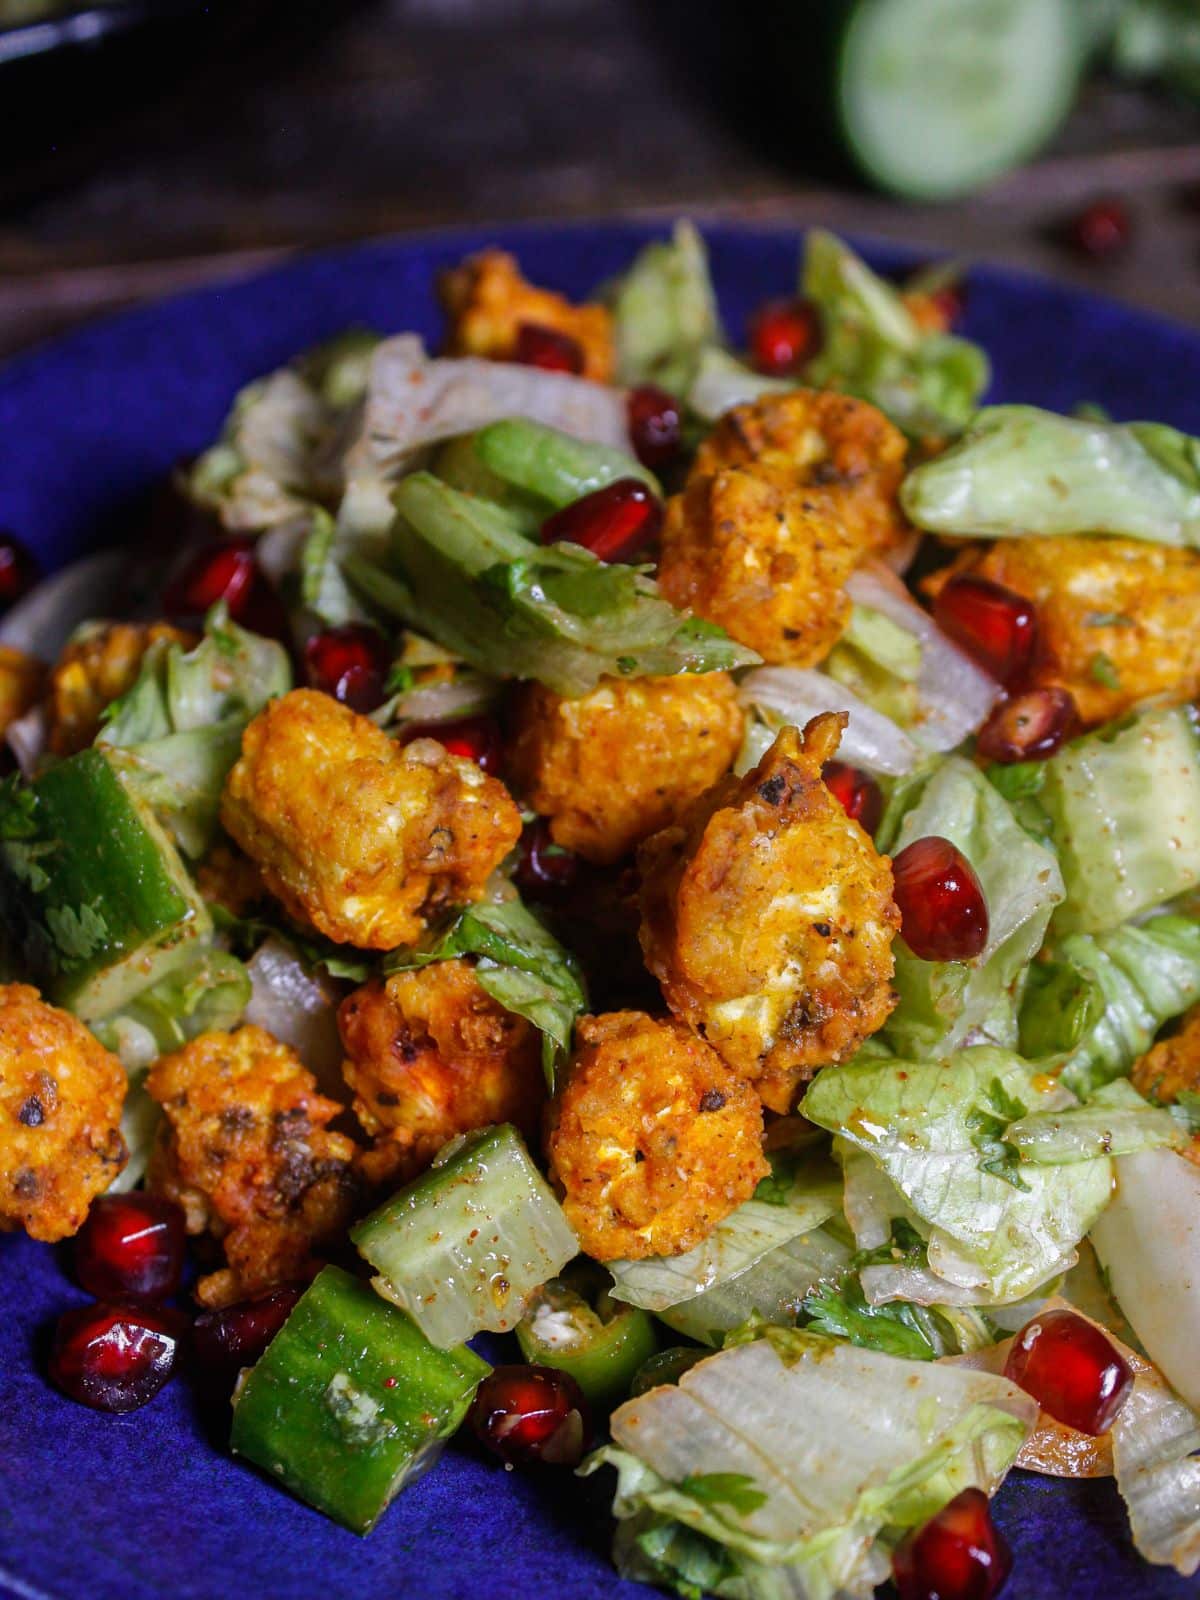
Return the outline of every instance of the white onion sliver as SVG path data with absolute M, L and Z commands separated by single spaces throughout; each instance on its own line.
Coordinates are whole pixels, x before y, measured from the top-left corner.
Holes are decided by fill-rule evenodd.
M 849 761 L 864 768 L 894 776 L 904 775 L 916 766 L 922 754 L 913 739 L 886 716 L 867 705 L 849 689 L 816 670 L 784 667 L 769 667 L 752 670 L 741 682 L 739 693 L 744 704 L 763 706 L 802 727 L 810 718 L 828 711 L 848 711 L 850 720 L 842 739 L 840 753 Z
M 333 983 L 309 971 L 286 941 L 272 938 L 264 942 L 247 965 L 253 991 L 243 1020 L 261 1027 L 295 1051 L 314 1074 L 323 1093 L 345 1102 L 349 1097 L 340 1069 L 343 1054 L 337 1029 L 336 1010 L 340 995 Z
M 981 726 L 1001 692 L 999 685 L 944 636 L 929 614 L 912 598 L 899 579 L 886 567 L 874 562 L 861 568 L 847 581 L 846 592 L 858 604 L 875 609 L 918 638 L 922 644 L 921 665 L 916 687 L 923 719 L 913 733 L 918 743 L 935 753 L 952 750 Z
M 55 658 L 79 623 L 109 614 L 115 607 L 127 612 L 128 596 L 124 591 L 129 555 L 121 550 L 108 550 L 77 560 L 43 581 L 8 613 L 0 627 L 0 643 L 45 660 Z
M 46 746 L 48 729 L 45 711 L 39 704 L 11 723 L 5 731 L 5 740 L 23 776 L 30 779 L 34 776 Z

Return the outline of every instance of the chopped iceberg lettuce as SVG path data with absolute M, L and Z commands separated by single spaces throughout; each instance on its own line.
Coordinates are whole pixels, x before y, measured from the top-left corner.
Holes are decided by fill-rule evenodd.
M 724 341 L 703 237 L 692 223 L 683 219 L 676 223 L 670 239 L 647 244 L 624 275 L 607 292 L 613 311 L 618 380 L 624 384 L 655 383 L 680 396 L 688 390 L 704 352 Z
M 1188 1142 L 1186 1132 L 1166 1108 L 1151 1106 L 1126 1080 L 1118 1080 L 1098 1089 L 1087 1105 L 1032 1113 L 1008 1125 L 1004 1138 L 1013 1145 L 1023 1161 L 1054 1165 L 1106 1156 L 1121 1156 L 1160 1146 L 1181 1148 Z
M 768 377 L 749 367 L 725 350 L 709 346 L 700 353 L 692 383 L 686 394 L 687 407 L 703 421 L 714 422 L 727 411 L 738 405 L 751 402 L 766 394 L 790 392 L 796 387 L 794 379 Z
M 1132 1389 L 1112 1425 L 1113 1467 L 1117 1485 L 1128 1511 L 1133 1542 L 1144 1560 L 1173 1567 L 1186 1578 L 1200 1570 L 1200 1415 L 1170 1390 L 1156 1371 L 1137 1371 Z
M 992 538 L 1105 534 L 1180 546 L 1200 544 L 1200 442 L 1164 425 L 1148 423 L 1118 424 L 1058 415 L 1031 406 L 1009 405 L 982 409 L 959 443 L 909 474 L 900 492 L 904 509 L 916 526 L 939 534 Z

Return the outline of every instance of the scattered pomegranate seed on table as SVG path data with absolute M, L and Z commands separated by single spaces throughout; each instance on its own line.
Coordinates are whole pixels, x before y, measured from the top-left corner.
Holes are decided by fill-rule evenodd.
M 41 575 L 39 563 L 26 546 L 11 533 L 0 531 L 0 615 L 26 596 L 39 580 Z
M 584 371 L 585 357 L 582 346 L 572 337 L 555 329 L 537 323 L 525 322 L 519 325 L 513 355 L 513 361 L 547 370 L 577 375 Z
M 902 918 L 901 934 L 912 951 L 921 960 L 965 962 L 979 955 L 986 946 L 989 926 L 988 908 L 980 882 L 969 862 L 951 841 L 933 834 L 914 841 L 899 852 L 893 861 L 894 895 Z
M 254 551 L 254 540 L 245 534 L 222 539 L 197 551 L 163 592 L 163 610 L 172 621 L 197 625 L 212 606 L 224 600 L 232 620 L 255 632 L 286 641 L 289 633 L 287 614 L 277 594 L 259 566 Z
M 313 636 L 306 646 L 305 657 L 310 683 L 355 711 L 366 713 L 378 707 L 385 699 L 385 685 L 392 654 L 380 630 L 367 624 L 351 623 L 325 630 Z
M 583 1394 L 575 1380 L 559 1370 L 543 1366 L 516 1364 L 496 1367 L 480 1384 L 467 1417 L 470 1427 L 482 1444 L 508 1464 L 576 1467 L 585 1452 L 591 1433 L 589 1412 Z
M 1037 610 L 1033 602 L 996 582 L 970 574 L 960 574 L 948 580 L 935 598 L 933 612 L 935 620 L 944 633 L 986 671 L 1007 688 L 1017 688 L 1030 672 L 1037 645 Z
M 1053 686 L 1029 690 L 999 704 L 980 729 L 977 738 L 977 751 L 986 759 L 1004 764 L 1048 758 L 1080 729 L 1077 709 L 1072 695 L 1064 688 Z
M 579 869 L 579 856 L 553 843 L 548 822 L 543 818 L 538 818 L 524 828 L 519 847 L 520 853 L 515 875 L 518 887 L 531 898 L 555 898 L 567 892 L 574 885 Z
M 193 1326 L 193 1348 L 197 1361 L 201 1366 L 221 1374 L 232 1374 L 242 1367 L 254 1364 L 283 1325 L 300 1298 L 299 1288 L 280 1288 L 256 1299 L 201 1313 Z
M 653 544 L 661 528 L 663 513 L 661 503 L 644 482 L 633 478 L 622 478 L 592 492 L 550 516 L 541 526 L 542 543 L 569 542 L 581 545 L 604 562 L 624 561 Z
M 1032 1396 L 1049 1415 L 1078 1431 L 1094 1436 L 1107 1432 L 1130 1393 L 1134 1375 L 1129 1365 L 1101 1331 L 1084 1318 L 1066 1308 L 1047 1311 L 1026 1324 L 1015 1337 L 1004 1368 L 1004 1375 Z
M 823 772 L 823 781 L 851 819 L 859 823 L 866 833 L 873 835 L 882 819 L 884 805 L 882 792 L 877 782 L 868 774 L 849 764 L 835 760 L 826 763 Z
M 138 1408 L 154 1397 L 169 1379 L 174 1368 L 183 1320 L 177 1313 L 140 1306 L 98 1303 L 73 1309 L 58 1319 L 49 1366 L 50 1378 L 68 1397 L 99 1410 L 120 1414 Z
M 407 744 L 419 738 L 429 738 L 438 741 L 451 754 L 475 761 L 489 774 L 498 774 L 503 766 L 503 740 L 499 726 L 493 718 L 481 715 L 440 723 L 414 724 L 402 729 L 402 743 Z
M 1107 196 L 1092 202 L 1070 220 L 1067 230 L 1067 238 L 1073 248 L 1081 254 L 1094 259 L 1108 258 L 1123 252 L 1132 241 L 1133 227 L 1129 210 L 1121 200 Z
M 755 312 L 750 322 L 748 340 L 751 359 L 756 369 L 769 376 L 788 376 L 794 374 L 817 353 L 822 341 L 821 325 L 815 307 L 803 297 L 769 300 Z
M 1011 1551 L 992 1521 L 988 1499 L 980 1488 L 964 1489 L 923 1526 L 905 1536 L 892 1556 L 893 1577 L 900 1600 L 990 1600 L 1000 1591 L 1012 1567 Z
M 158 1300 L 172 1294 L 179 1288 L 186 1255 L 186 1226 L 182 1208 L 167 1199 L 144 1193 L 102 1195 L 93 1202 L 87 1218 L 75 1240 L 75 1270 L 80 1285 L 99 1300 Z
M 629 432 L 636 456 L 643 465 L 653 470 L 666 465 L 678 455 L 682 440 L 681 408 L 674 396 L 654 385 L 643 385 L 630 390 L 627 402 Z

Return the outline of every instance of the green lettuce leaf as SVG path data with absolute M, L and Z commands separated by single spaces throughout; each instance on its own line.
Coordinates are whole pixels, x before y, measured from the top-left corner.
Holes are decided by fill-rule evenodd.
M 1008 1051 L 977 1045 L 940 1062 L 858 1060 L 818 1074 L 802 1102 L 802 1114 L 869 1155 L 888 1177 L 928 1232 L 928 1265 L 940 1278 L 976 1293 L 977 1302 L 1019 1300 L 1060 1272 L 1111 1196 L 1112 1165 L 1105 1156 L 1050 1167 L 1023 1160 L 1009 1138 L 1009 1125 L 1032 1113 L 1057 1109 L 1069 1098 L 1050 1077 Z
M 1015 1045 L 1017 1028 L 1014 993 L 1025 970 L 1043 944 L 1051 914 L 1065 893 L 1056 856 L 1022 827 L 1004 799 L 971 762 L 951 756 L 934 771 L 887 846 L 894 854 L 917 838 L 933 835 L 947 838 L 960 849 L 977 873 L 989 908 L 989 931 L 986 947 L 974 963 L 941 963 L 922 960 L 897 940 L 895 985 L 900 1001 L 883 1030 L 884 1041 L 899 1054 L 949 1053 L 980 1027 L 1000 1044 Z
M 251 981 L 243 963 L 232 954 L 219 949 L 199 949 L 184 964 L 141 992 L 118 1012 L 88 1025 L 105 1046 L 118 1055 L 132 1076 L 142 1071 L 161 1055 L 177 1050 L 197 1035 L 208 1030 L 227 1030 L 237 1025 L 251 997 Z
M 679 395 L 688 389 L 704 350 L 724 342 L 703 237 L 691 222 L 682 219 L 676 223 L 670 240 L 651 243 L 641 251 L 629 269 L 607 292 L 613 310 L 618 381 L 630 385 L 656 383 Z
M 1117 1157 L 1160 1146 L 1182 1149 L 1188 1142 L 1187 1133 L 1167 1109 L 1150 1105 L 1127 1080 L 1117 1080 L 1098 1089 L 1087 1105 L 1029 1114 L 1008 1124 L 1004 1137 L 1023 1161 L 1056 1165 L 1104 1156 Z
M 822 321 L 823 345 L 804 373 L 806 383 L 841 389 L 876 405 L 910 437 L 958 435 L 967 426 L 991 377 L 985 352 L 971 342 L 947 334 L 923 332 L 896 289 L 873 272 L 849 247 L 827 232 L 815 228 L 808 235 L 802 274 L 802 292 L 816 305 Z
M 455 957 L 475 957 L 475 974 L 482 988 L 499 1004 L 530 1022 L 542 1032 L 543 1064 L 549 1087 L 553 1090 L 557 1070 L 569 1053 L 575 1021 L 587 1008 L 587 994 L 582 971 L 576 959 L 555 938 L 532 911 L 516 898 L 499 902 L 481 902 L 458 914 L 449 930 L 434 934 L 423 947 L 394 950 L 384 960 L 385 973 L 408 970 Z
M 344 550 L 338 536 L 337 524 L 328 512 L 315 507 L 311 513 L 309 527 L 300 548 L 299 566 L 301 598 L 305 607 L 326 627 L 336 627 L 364 619 L 368 613 L 356 597 L 342 571 L 341 560 Z
M 982 409 L 959 444 L 909 474 L 900 494 L 906 514 L 919 527 L 942 534 L 992 538 L 1106 534 L 1178 546 L 1200 544 L 1200 442 L 1160 423 L 1117 424 L 1062 416 L 1030 406 L 1010 405 Z

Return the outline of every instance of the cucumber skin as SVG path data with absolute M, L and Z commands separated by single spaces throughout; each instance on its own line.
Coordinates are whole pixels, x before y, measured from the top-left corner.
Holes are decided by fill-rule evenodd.
M 93 747 L 52 767 L 32 785 L 37 842 L 51 844 L 51 850 L 34 858 L 45 883 L 14 870 L 14 845 L 0 845 L 0 906 L 47 997 L 85 1019 L 108 1015 L 181 964 L 211 932 L 211 918 L 172 842 L 155 818 L 129 792 L 105 753 Z M 100 919 L 95 948 L 66 948 L 53 931 L 53 921 L 89 907 Z
M 466 1347 L 445 1351 L 434 1348 L 407 1317 L 385 1304 L 370 1288 L 339 1268 L 329 1266 L 313 1281 L 235 1396 L 231 1449 L 276 1477 L 298 1498 L 360 1535 L 368 1534 L 399 1489 L 429 1463 L 435 1448 L 458 1428 L 489 1365 Z M 347 1417 L 346 1409 L 358 1404 L 358 1415 Z

